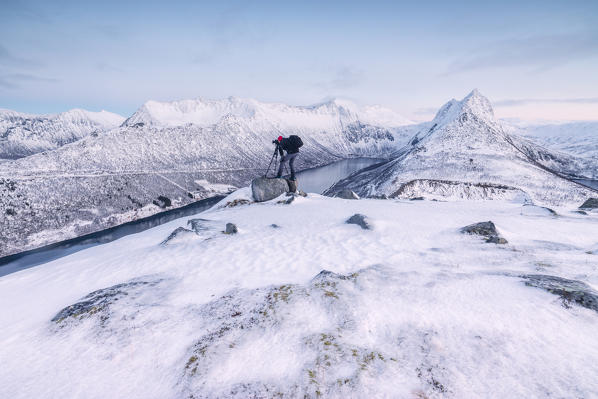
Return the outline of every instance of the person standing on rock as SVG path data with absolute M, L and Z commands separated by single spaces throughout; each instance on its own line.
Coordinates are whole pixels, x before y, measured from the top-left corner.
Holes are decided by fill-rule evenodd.
M 287 138 L 280 136 L 275 141 L 278 150 L 281 157 L 278 171 L 277 178 L 282 178 L 283 169 L 285 162 L 288 162 L 291 174 L 290 180 L 294 181 L 296 180 L 294 166 L 294 162 L 299 153 L 299 149 L 303 144 L 303 143 L 300 137 L 295 135 L 292 135 Z M 287 151 L 285 156 L 284 151 Z

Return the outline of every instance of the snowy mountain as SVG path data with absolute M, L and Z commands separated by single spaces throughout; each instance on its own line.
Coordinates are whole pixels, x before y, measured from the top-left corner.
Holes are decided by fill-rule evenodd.
M 413 398 L 595 398 L 598 394 L 598 347 L 595 343 L 598 321 L 597 214 L 582 215 L 558 209 L 559 217 L 545 213 L 526 214 L 527 206 L 507 201 L 464 201 L 346 200 L 309 194 L 306 198 L 298 197 L 289 205 L 269 203 L 219 207 L 191 218 L 184 218 L 0 278 L 0 398 L 239 398 Z M 509 244 L 497 245 L 458 232 L 462 226 L 491 219 Z M 356 212 L 366 215 L 374 229 L 368 230 L 344 222 Z M 237 235 L 222 234 L 227 222 L 239 226 Z M 175 231 L 183 232 L 179 240 L 164 241 Z
M 62 113 L 46 115 L 31 115 L 8 110 L 0 109 L 0 159 L 16 159 L 44 151 L 52 150 L 90 135 L 114 128 L 123 123 L 124 118 L 119 115 L 105 111 L 93 112 L 80 109 L 75 109 Z
M 567 153 L 573 156 L 598 159 L 598 121 L 574 122 L 532 124 L 519 121 L 507 121 L 508 125 L 511 129 L 510 132 L 519 135 L 524 136 L 545 146 L 551 149 Z
M 598 164 L 595 160 L 573 157 L 567 154 L 550 151 L 528 140 L 507 133 L 500 122 L 495 119 L 490 102 L 475 89 L 461 101 L 451 100 L 439 110 L 433 121 L 419 130 L 406 146 L 395 154 L 394 159 L 379 167 L 373 167 L 357 173 L 338 183 L 330 189 L 331 193 L 348 188 L 363 196 L 387 195 L 393 197 L 411 197 L 428 196 L 476 199 L 495 198 L 514 198 L 552 205 L 560 205 L 566 203 L 581 203 L 593 192 L 569 179 L 574 178 L 598 178 Z
M 224 100 L 192 100 L 167 103 L 147 102 L 119 127 L 98 135 L 91 135 L 55 150 L 0 164 L 0 212 L 7 215 L 0 223 L 0 229 L 8 235 L 0 250 L 0 256 L 109 227 L 161 211 L 160 204 L 169 203 L 173 206 L 180 206 L 248 183 L 251 179 L 264 173 L 274 149 L 271 141 L 279 135 L 297 134 L 303 138 L 304 146 L 296 164 L 299 169 L 323 165 L 341 159 L 358 156 L 387 157 L 407 142 L 418 125 L 396 126 L 406 120 L 380 108 L 361 109 L 351 104 L 337 100 L 306 107 L 259 103 L 254 100 L 231 98 Z M 376 115 L 383 117 L 379 124 L 374 124 Z M 159 197 L 169 198 L 165 203 Z

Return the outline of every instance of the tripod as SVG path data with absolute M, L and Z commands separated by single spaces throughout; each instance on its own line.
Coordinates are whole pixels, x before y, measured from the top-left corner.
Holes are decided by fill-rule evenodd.
M 276 160 L 278 159 L 279 145 L 277 141 L 275 147 L 275 148 L 269 164 L 267 169 L 263 177 L 266 178 L 268 178 L 268 174 L 273 162 L 274 162 L 274 165 L 276 165 Z M 285 166 L 285 171 L 286 169 L 286 164 Z

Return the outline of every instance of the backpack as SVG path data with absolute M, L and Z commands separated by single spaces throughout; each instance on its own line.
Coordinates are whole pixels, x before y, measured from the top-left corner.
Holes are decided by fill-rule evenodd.
M 300 137 L 296 135 L 290 135 L 288 139 L 288 141 L 290 145 L 292 151 L 297 152 L 302 145 L 303 147 L 303 143 Z

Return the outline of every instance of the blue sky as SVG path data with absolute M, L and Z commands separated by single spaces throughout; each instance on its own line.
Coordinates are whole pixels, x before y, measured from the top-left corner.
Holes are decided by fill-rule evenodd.
M 414 119 L 425 119 L 451 97 L 461 98 L 475 87 L 492 100 L 499 116 L 529 119 L 598 119 L 598 1 L 505 1 L 488 3 L 477 1 L 450 2 L 444 1 L 212 1 L 30 1 L 0 0 L 0 107 L 35 113 L 59 112 L 76 107 L 130 114 L 146 100 L 171 100 L 200 97 L 215 98 L 234 96 L 305 105 L 336 97 L 347 98 L 361 104 L 383 104 Z

